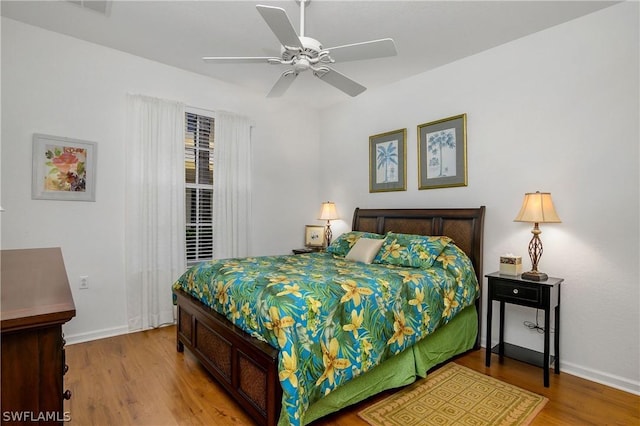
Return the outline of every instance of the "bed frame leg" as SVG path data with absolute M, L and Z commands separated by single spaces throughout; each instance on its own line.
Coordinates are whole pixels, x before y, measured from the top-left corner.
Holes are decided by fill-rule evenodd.
M 184 344 L 180 341 L 178 339 L 177 344 L 177 352 L 182 353 L 184 352 Z

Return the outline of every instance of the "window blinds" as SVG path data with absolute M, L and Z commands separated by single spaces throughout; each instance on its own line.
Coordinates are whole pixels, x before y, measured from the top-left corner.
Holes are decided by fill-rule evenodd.
M 214 121 L 212 117 L 205 116 L 187 112 L 185 116 L 185 173 L 186 241 L 186 258 L 188 263 L 194 263 L 204 260 L 213 259 L 213 216 L 212 212 L 213 190 L 213 179 Z

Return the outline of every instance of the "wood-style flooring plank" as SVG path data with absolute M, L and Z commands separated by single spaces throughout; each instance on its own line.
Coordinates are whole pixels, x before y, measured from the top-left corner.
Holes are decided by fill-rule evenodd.
M 66 346 L 66 361 L 70 368 L 65 378 L 65 388 L 73 391 L 71 400 L 65 402 L 65 410 L 70 413 L 72 425 L 144 425 L 153 426 L 176 425 L 211 425 L 222 426 L 253 425 L 252 421 L 204 369 L 188 350 L 181 354 L 176 351 L 176 332 L 174 326 Z M 508 358 L 502 365 L 493 354 L 491 368 L 484 366 L 484 350 L 471 352 L 457 359 L 457 363 L 527 390 L 546 396 L 550 400 L 533 422 L 531 426 L 562 425 L 640 425 L 640 397 L 564 373 L 550 375 L 550 388 L 543 388 L 541 369 Z M 361 409 L 393 393 L 389 391 L 315 422 L 313 426 L 327 426 L 368 425 L 356 415 Z

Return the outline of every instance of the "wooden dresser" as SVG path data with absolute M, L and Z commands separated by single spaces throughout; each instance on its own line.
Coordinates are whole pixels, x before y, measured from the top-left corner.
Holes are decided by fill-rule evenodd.
M 2 250 L 0 259 L 1 285 L 1 424 L 61 424 L 71 417 L 64 413 L 63 400 L 71 398 L 71 393 L 63 390 L 63 376 L 68 368 L 65 363 L 64 344 L 62 325 L 74 317 L 76 312 L 60 248 L 45 248 L 41 249 Z

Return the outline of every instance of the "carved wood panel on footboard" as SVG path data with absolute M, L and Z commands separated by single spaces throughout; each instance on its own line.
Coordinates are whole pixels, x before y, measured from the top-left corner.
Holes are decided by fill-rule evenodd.
M 202 364 L 243 407 L 246 412 L 260 424 L 272 426 L 277 423 L 280 412 L 282 393 L 278 378 L 278 351 L 267 344 L 252 338 L 216 312 L 205 307 L 189 295 L 181 290 L 173 290 L 177 297 L 178 311 L 178 320 L 177 333 L 178 351 L 182 352 L 185 346 L 200 360 Z

